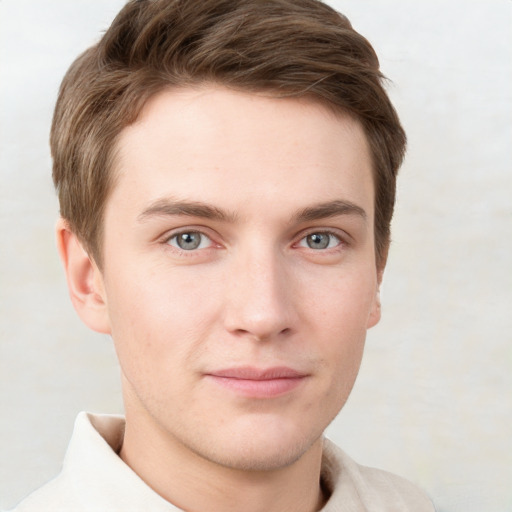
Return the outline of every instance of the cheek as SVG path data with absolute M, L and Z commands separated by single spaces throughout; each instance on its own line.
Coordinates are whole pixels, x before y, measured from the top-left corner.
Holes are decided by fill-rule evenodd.
M 325 366 L 325 374 L 327 378 L 324 384 L 324 400 L 319 400 L 325 404 L 326 411 L 331 420 L 335 417 L 345 404 L 351 392 L 357 377 L 360 367 L 364 349 L 366 333 L 365 329 L 360 329 L 349 332 L 342 328 L 323 353 L 328 356 L 322 361 Z
M 332 388 L 335 393 L 344 395 L 350 390 L 357 375 L 361 361 L 366 337 L 368 320 L 373 307 L 376 290 L 376 281 L 370 271 L 355 273 L 350 273 L 333 275 L 330 280 L 326 282 L 321 293 L 317 291 L 312 293 L 319 288 L 311 287 L 310 299 L 308 306 L 312 334 L 320 345 L 317 348 L 322 357 L 322 363 L 326 368 L 326 372 L 332 380 Z
M 301 299 L 306 305 L 305 309 L 313 312 L 313 317 L 317 319 L 324 329 L 331 331 L 333 335 L 340 335 L 350 340 L 349 332 L 357 339 L 360 334 L 366 332 L 368 318 L 373 309 L 377 291 L 377 283 L 376 272 L 371 266 L 359 269 L 334 270 L 326 275 L 317 275 L 310 273 L 301 283 L 302 293 Z
M 215 303 L 211 294 L 206 293 L 204 280 L 199 279 L 192 281 L 187 277 L 175 272 L 172 276 L 163 269 L 154 269 L 145 273 L 125 266 L 122 272 L 113 273 L 107 284 L 108 307 L 110 318 L 112 336 L 121 365 L 126 372 L 156 373 L 161 369 L 166 373 L 170 367 L 177 367 L 197 352 L 197 345 L 202 333 L 206 331 Z

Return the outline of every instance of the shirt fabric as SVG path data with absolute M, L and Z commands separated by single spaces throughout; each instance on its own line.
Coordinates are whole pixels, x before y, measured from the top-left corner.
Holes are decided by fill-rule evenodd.
M 116 416 L 95 415 L 83 412 L 77 418 L 73 434 L 64 461 L 62 471 L 57 477 L 22 501 L 12 512 L 127 512 L 147 510 L 153 512 L 177 512 L 181 511 L 150 488 L 118 455 L 124 435 L 124 418 Z M 331 495 L 320 512 L 435 512 L 432 503 L 419 489 L 405 479 L 384 471 L 359 465 L 330 441 L 325 438 L 321 475 L 322 483 Z

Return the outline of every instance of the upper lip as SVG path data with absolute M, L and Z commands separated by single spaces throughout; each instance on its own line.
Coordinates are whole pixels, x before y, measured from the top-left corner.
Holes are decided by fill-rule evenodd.
M 212 371 L 207 373 L 207 375 L 218 377 L 246 380 L 267 380 L 305 377 L 306 373 L 287 367 L 281 366 L 265 368 L 257 368 L 249 366 L 242 366 Z

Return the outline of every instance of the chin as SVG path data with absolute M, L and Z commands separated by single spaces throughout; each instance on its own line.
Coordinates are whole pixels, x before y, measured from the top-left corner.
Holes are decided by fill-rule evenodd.
M 268 446 L 263 448 L 259 446 L 242 447 L 238 450 L 231 449 L 218 454 L 212 453 L 209 459 L 212 462 L 227 468 L 240 471 L 262 472 L 275 471 L 292 465 L 300 459 L 311 447 L 313 443 L 307 445 L 291 446 L 287 443 L 272 447 Z
M 323 431 L 311 432 L 307 436 L 295 424 L 292 429 L 284 425 L 274 425 L 270 428 L 256 421 L 254 426 L 246 431 L 230 432 L 213 440 L 206 446 L 202 444 L 201 449 L 195 450 L 199 455 L 214 463 L 227 468 L 243 471 L 274 471 L 291 465 L 297 461 L 317 443 L 321 438 Z

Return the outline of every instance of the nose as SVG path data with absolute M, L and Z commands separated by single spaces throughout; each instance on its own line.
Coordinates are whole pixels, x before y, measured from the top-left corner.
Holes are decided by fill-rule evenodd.
M 226 283 L 227 288 L 225 296 L 226 300 L 224 307 L 224 320 L 227 331 L 239 337 L 248 337 L 257 340 L 268 340 L 289 335 L 296 329 L 296 314 L 293 297 L 293 278 L 290 271 L 286 266 L 285 257 L 275 251 L 260 249 L 236 256 L 230 267 L 229 276 Z

